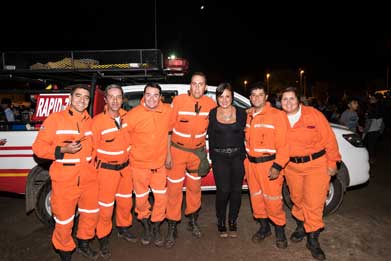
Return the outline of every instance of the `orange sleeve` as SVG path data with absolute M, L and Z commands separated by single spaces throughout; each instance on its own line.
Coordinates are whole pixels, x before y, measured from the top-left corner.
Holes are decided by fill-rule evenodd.
M 57 150 L 59 154 L 60 144 L 55 143 L 56 132 L 57 126 L 55 114 L 50 115 L 43 123 L 39 132 L 32 146 L 33 151 L 38 157 L 46 159 L 55 160 Z
M 316 111 L 316 117 L 318 124 L 319 124 L 322 138 L 322 142 L 324 145 L 326 152 L 327 161 L 327 165 L 329 168 L 336 169 L 336 162 L 341 160 L 341 155 L 340 155 L 338 146 L 336 138 L 334 133 L 330 126 L 329 122 L 328 121 L 322 113 L 318 111 Z
M 283 169 L 289 160 L 289 146 L 287 141 L 288 121 L 287 117 L 284 112 L 280 111 L 278 111 L 276 123 L 276 129 L 275 144 L 276 150 L 277 150 L 275 163 L 279 165 Z
M 173 100 L 171 104 L 170 117 L 169 127 L 169 131 L 170 133 L 173 129 L 175 125 L 177 119 L 178 111 L 178 101 L 177 97 L 179 96 L 176 96 Z
M 96 155 L 96 151 L 99 147 L 99 143 L 101 139 L 101 131 L 99 128 L 100 124 L 99 123 L 99 118 L 97 117 L 99 114 L 93 118 L 92 123 L 92 129 L 93 137 L 92 135 L 93 147 L 93 157 L 94 159 Z

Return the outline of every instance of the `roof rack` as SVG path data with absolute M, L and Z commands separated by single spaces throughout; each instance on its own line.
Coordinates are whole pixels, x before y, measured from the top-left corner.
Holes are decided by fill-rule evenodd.
M 1 53 L 0 75 L 3 79 L 20 78 L 81 82 L 90 82 L 92 77 L 105 78 L 118 81 L 133 82 L 149 80 L 164 80 L 167 74 L 163 68 L 163 57 L 162 52 L 158 49 L 125 49 L 121 50 L 94 50 L 72 51 L 41 51 L 5 52 Z

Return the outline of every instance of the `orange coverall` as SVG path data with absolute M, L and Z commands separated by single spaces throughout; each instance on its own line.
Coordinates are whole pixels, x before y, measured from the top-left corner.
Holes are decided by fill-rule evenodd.
M 206 135 L 209 121 L 208 117 L 210 110 L 216 107 L 216 103 L 210 98 L 204 95 L 200 99 L 196 99 L 186 93 L 175 97 L 171 105 L 173 109 L 171 120 L 171 126 L 172 132 L 171 141 L 180 146 L 190 149 L 200 148 L 205 146 Z M 181 210 L 183 194 L 182 193 L 183 184 L 185 179 L 185 169 L 194 170 L 198 169 L 200 160 L 194 153 L 185 151 L 171 145 L 172 167 L 168 172 L 167 182 L 168 193 L 167 218 L 171 220 L 177 221 L 181 220 Z M 185 215 L 194 213 L 201 207 L 201 177 L 196 173 L 186 173 L 186 204 Z
M 283 176 L 280 174 L 277 179 L 269 180 L 269 171 L 272 166 L 279 170 L 283 168 L 288 161 L 288 146 L 286 141 L 286 137 L 288 122 L 285 113 L 272 107 L 268 101 L 261 112 L 255 113 L 250 110 L 247 117 L 247 121 L 245 131 L 245 144 L 247 153 L 249 157 L 245 160 L 246 175 L 250 193 L 250 197 L 253 210 L 253 214 L 255 218 L 270 218 L 277 226 L 282 226 L 286 224 L 286 217 L 283 209 L 282 192 Z M 258 158 L 263 157 L 270 157 L 275 154 L 275 159 L 257 163 L 249 160 L 250 157 Z
M 92 162 L 92 142 L 91 119 L 86 111 L 81 114 L 69 108 L 64 111 L 53 113 L 45 120 L 32 147 L 35 154 L 39 157 L 53 160 L 49 170 L 52 186 L 51 204 L 53 216 L 56 223 L 52 238 L 52 241 L 55 248 L 62 251 L 72 251 L 76 246 L 72 236 L 72 229 L 76 206 L 80 214 L 76 238 L 87 240 L 95 237 L 95 230 L 98 219 L 98 191 L 97 174 Z M 59 148 L 64 145 L 75 141 L 80 141 L 82 145 L 82 149 L 75 154 L 61 153 Z
M 131 140 L 131 146 L 130 157 L 136 201 L 136 210 L 139 220 L 151 217 L 151 222 L 159 222 L 165 219 L 167 200 L 166 174 L 165 162 L 167 154 L 167 149 L 169 126 L 169 122 L 171 109 L 169 105 L 161 102 L 155 110 L 150 110 L 142 103 L 127 113 L 126 120 L 128 123 L 128 130 Z M 150 187 L 154 195 L 154 205 L 152 210 L 148 199 Z
M 327 168 L 336 169 L 336 162 L 341 160 L 336 139 L 334 134 L 327 120 L 322 113 L 312 107 L 301 105 L 301 117 L 292 127 L 288 127 L 288 141 L 290 152 L 290 157 L 299 157 L 308 156 L 320 151 L 325 150 L 326 154 L 316 159 L 303 163 L 289 162 L 284 171 L 286 180 L 289 187 L 290 196 L 294 204 L 292 210 L 292 214 L 299 220 L 304 221 L 304 226 L 307 233 L 316 231 L 324 227 L 323 218 L 323 210 L 329 186 L 330 178 Z
M 98 238 L 102 238 L 108 235 L 112 229 L 112 218 L 115 201 L 116 207 L 116 225 L 120 227 L 129 227 L 132 223 L 132 217 L 131 213 L 132 203 L 132 195 L 133 185 L 129 163 L 130 139 L 127 130 L 128 123 L 125 120 L 126 111 L 120 108 L 120 124 L 111 116 L 105 111 L 99 114 L 94 117 L 92 126 L 94 147 L 96 156 L 96 167 L 98 172 L 99 190 L 99 200 L 98 202 L 100 209 L 99 219 L 96 231 Z

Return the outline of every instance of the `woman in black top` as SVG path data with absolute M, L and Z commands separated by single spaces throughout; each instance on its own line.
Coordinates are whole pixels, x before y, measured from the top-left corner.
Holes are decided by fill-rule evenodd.
M 243 161 L 245 157 L 244 136 L 244 130 L 246 122 L 246 114 L 245 110 L 232 105 L 234 93 L 232 87 L 229 83 L 221 83 L 216 90 L 216 99 L 219 106 L 210 111 L 209 117 L 209 125 L 208 129 L 209 145 L 209 150 L 216 187 L 216 214 L 218 221 L 218 229 L 221 237 L 228 237 L 226 225 L 226 212 L 229 201 L 229 235 L 232 237 L 237 237 L 237 219 L 241 203 L 241 194 L 244 175 L 244 168 Z

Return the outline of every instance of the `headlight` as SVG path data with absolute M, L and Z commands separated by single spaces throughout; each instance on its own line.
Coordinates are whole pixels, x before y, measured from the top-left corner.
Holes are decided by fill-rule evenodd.
M 342 136 L 352 145 L 356 147 L 365 147 L 365 146 L 362 140 L 358 134 L 354 133 L 350 134 L 343 134 Z

